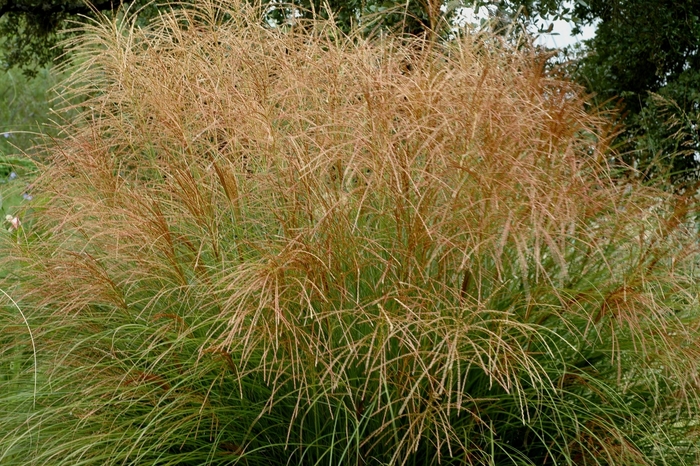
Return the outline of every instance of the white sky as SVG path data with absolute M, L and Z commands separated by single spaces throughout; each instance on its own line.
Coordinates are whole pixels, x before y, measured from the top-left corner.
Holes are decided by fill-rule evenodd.
M 538 38 L 537 43 L 553 48 L 562 48 L 580 41 L 592 38 L 595 34 L 596 25 L 584 26 L 581 35 L 573 36 L 571 32 L 572 28 L 572 24 L 562 20 L 553 21 L 554 24 L 552 33 L 558 33 L 558 35 L 548 34 L 543 34 Z
M 596 25 L 582 27 L 582 33 L 574 37 L 571 32 L 574 25 L 563 20 L 556 20 L 558 21 L 543 22 L 541 27 L 548 28 L 549 24 L 553 23 L 553 28 L 551 33 L 541 33 L 536 43 L 545 45 L 551 48 L 562 48 L 580 41 L 592 38 L 595 34 Z M 458 11 L 458 17 L 457 22 L 462 24 L 467 23 L 478 24 L 481 19 L 488 18 L 488 10 L 485 8 L 480 9 L 479 14 L 475 16 L 473 8 L 460 8 Z

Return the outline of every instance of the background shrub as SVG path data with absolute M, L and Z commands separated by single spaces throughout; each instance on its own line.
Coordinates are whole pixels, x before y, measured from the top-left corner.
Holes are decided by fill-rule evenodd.
M 259 12 L 239 5 L 202 2 L 205 6 L 162 15 L 147 28 L 132 28 L 133 16 L 91 24 L 73 46 L 77 65 L 67 86 L 68 97 L 86 98 L 80 120 L 65 130 L 69 137 L 50 150 L 38 183 L 33 215 L 6 245 L 6 266 L 13 274 L 3 285 L 17 302 L 2 309 L 2 406 L 0 460 L 5 464 L 667 464 L 692 464 L 697 456 L 698 359 L 697 244 L 687 221 L 694 204 L 647 187 L 618 185 L 608 179 L 606 121 L 584 112 L 585 100 L 573 85 L 546 77 L 534 52 L 513 50 L 493 36 L 466 37 L 446 45 L 414 39 L 346 37 L 327 22 L 305 22 L 284 30 L 262 27 Z

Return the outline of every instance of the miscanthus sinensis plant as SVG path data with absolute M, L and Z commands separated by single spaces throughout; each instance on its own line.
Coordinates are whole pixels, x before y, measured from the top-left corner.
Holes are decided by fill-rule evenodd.
M 5 248 L 8 297 L 1 312 L 0 463 L 30 465 L 404 465 L 454 464 L 603 465 L 697 464 L 699 383 L 697 236 L 689 227 L 693 199 L 612 181 L 607 164 L 609 126 L 603 118 L 585 113 L 586 100 L 572 84 L 546 76 L 533 50 L 515 50 L 495 37 L 470 36 L 447 43 L 384 36 L 369 39 L 345 36 L 327 22 L 302 23 L 286 29 L 265 27 L 258 12 L 237 3 L 201 2 L 201 6 L 164 14 L 146 28 L 133 28 L 133 15 L 87 25 L 73 48 L 75 68 L 66 92 L 84 103 L 80 120 L 64 129 L 67 138 L 48 150 L 32 208 Z

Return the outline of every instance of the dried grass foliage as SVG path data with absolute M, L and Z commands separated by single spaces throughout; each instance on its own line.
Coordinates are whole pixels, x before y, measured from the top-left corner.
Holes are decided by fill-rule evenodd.
M 445 45 L 418 39 L 344 37 L 328 23 L 314 22 L 283 31 L 262 26 L 256 11 L 236 3 L 166 13 L 147 29 L 135 28 L 131 19 L 91 24 L 75 47 L 77 67 L 69 91 L 87 98 L 81 120 L 66 130 L 70 136 L 55 149 L 37 187 L 45 193 L 28 243 L 16 244 L 15 257 L 24 265 L 16 293 L 49 324 L 65 330 L 59 339 L 43 326 L 44 356 L 59 386 L 78 374 L 91 382 L 60 401 L 83 413 L 74 420 L 58 409 L 53 415 L 76 433 L 85 429 L 108 446 L 84 447 L 112 465 L 155 460 L 158 447 L 186 459 L 183 446 L 197 441 L 210 446 L 211 463 L 253 458 L 279 440 L 294 461 L 328 463 L 328 451 L 343 452 L 339 463 L 402 464 L 413 461 L 487 464 L 488 458 L 517 463 L 562 461 L 577 464 L 648 464 L 655 437 L 650 426 L 673 411 L 672 399 L 692 414 L 697 408 L 697 288 L 690 268 L 698 253 L 686 229 L 690 203 L 647 188 L 620 185 L 608 178 L 606 121 L 585 112 L 585 97 L 574 85 L 546 76 L 534 51 L 518 51 L 494 37 L 468 37 Z M 649 394 L 661 411 L 622 412 L 628 392 L 638 397 L 636 375 L 659 391 Z M 600 354 L 610 373 L 571 366 Z M 112 415 L 134 417 L 112 423 L 129 443 L 105 433 Z M 63 450 L 52 443 L 51 454 L 64 459 L 77 451 L 69 441 Z M 230 422 L 237 406 L 252 406 L 249 417 Z M 630 427 L 640 412 L 650 423 Z M 308 424 L 332 422 L 319 432 Z M 226 422 L 242 424 L 235 433 Z M 107 407 L 88 407 L 101 399 Z

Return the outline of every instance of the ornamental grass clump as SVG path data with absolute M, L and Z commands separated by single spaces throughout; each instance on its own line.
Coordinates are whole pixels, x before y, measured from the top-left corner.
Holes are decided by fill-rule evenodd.
M 31 209 L 5 249 L 10 276 L 2 286 L 18 304 L 2 307 L 0 463 L 48 465 L 316 464 L 320 465 L 543 464 L 609 465 L 692 464 L 697 461 L 699 381 L 697 239 L 691 233 L 692 199 L 613 180 L 607 167 L 609 130 L 605 119 L 585 113 L 585 98 L 573 84 L 547 77 L 534 50 L 517 50 L 493 36 L 468 36 L 444 44 L 419 38 L 344 36 L 329 22 L 315 21 L 274 28 L 261 21 L 261 12 L 233 1 L 201 4 L 162 14 L 146 28 L 135 28 L 133 15 L 86 25 L 73 47 L 75 70 L 65 92 L 82 101 L 82 116 L 48 152 Z

